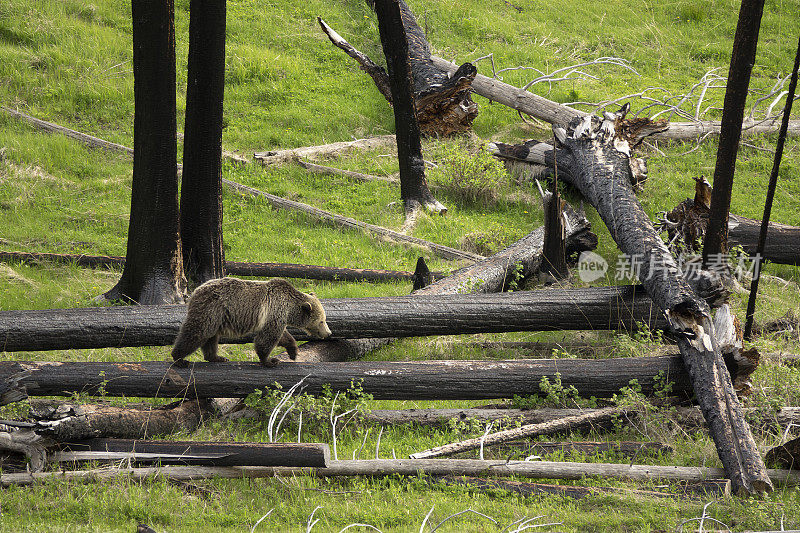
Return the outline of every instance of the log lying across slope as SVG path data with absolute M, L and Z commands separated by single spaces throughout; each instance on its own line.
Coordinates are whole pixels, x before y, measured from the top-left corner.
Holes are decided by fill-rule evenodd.
M 415 281 L 414 273 L 405 271 L 335 267 L 280 263 L 262 263 L 225 261 L 225 275 L 253 277 L 278 277 L 312 279 L 331 281 Z M 28 262 L 45 261 L 72 264 L 88 267 L 111 267 L 118 268 L 124 265 L 125 258 L 117 256 L 104 256 L 80 254 L 65 254 L 30 252 L 0 252 L 0 261 L 11 261 Z M 436 280 L 443 278 L 444 274 L 437 272 L 432 274 Z
M 698 242 L 702 242 L 709 218 L 712 187 L 703 177 L 695 178 L 695 198 L 687 198 L 667 214 L 663 223 L 671 241 L 677 237 L 688 250 L 699 251 Z M 800 265 L 800 227 L 770 222 L 768 226 L 766 245 L 761 259 L 776 263 L 783 264 Z M 755 256 L 762 222 L 730 213 L 728 224 L 728 239 L 731 246 L 741 245 L 745 252 Z
M 475 93 L 538 119 L 554 124 L 567 125 L 573 118 L 588 116 L 586 112 L 566 106 L 493 78 L 477 74 L 471 85 Z M 707 135 L 720 133 L 721 123 L 714 121 L 696 121 L 694 122 L 669 122 L 668 128 L 653 135 L 655 139 L 687 140 L 701 138 Z M 747 120 L 742 124 L 742 135 L 772 133 L 776 133 L 780 126 L 780 117 L 757 121 Z M 455 73 L 459 66 L 434 55 L 431 59 L 435 67 L 447 73 Z M 800 136 L 800 120 L 792 120 L 789 124 L 788 136 Z
M 643 322 L 654 328 L 666 326 L 666 321 L 641 289 L 629 286 L 581 289 L 550 289 L 499 294 L 446 294 L 430 295 L 426 293 L 396 297 L 332 299 L 323 299 L 328 324 L 336 339 L 386 338 L 516 331 L 636 329 L 636 322 Z M 167 346 L 173 343 L 186 313 L 185 305 L 125 306 L 0 312 L 0 351 L 26 351 L 134 346 Z M 305 333 L 291 330 L 299 340 L 309 339 Z M 250 342 L 252 339 L 225 339 L 221 342 Z
M 68 396 L 75 392 L 121 396 L 172 398 L 195 397 L 205 398 L 228 397 L 243 397 L 255 391 L 279 383 L 285 390 L 303 380 L 303 391 L 310 394 L 321 394 L 326 383 L 335 391 L 345 392 L 357 383 L 376 399 L 422 400 L 493 399 L 541 393 L 540 382 L 546 376 L 552 384 L 557 372 L 565 389 L 573 385 L 581 397 L 609 397 L 630 385 L 630 380 L 637 379 L 644 394 L 652 394 L 667 382 L 673 382 L 670 394 L 685 398 L 693 394 L 689 377 L 679 355 L 598 360 L 565 359 L 537 360 L 471 361 L 465 360 L 435 361 L 308 363 L 283 363 L 268 369 L 255 362 L 195 363 L 186 368 L 174 367 L 171 362 L 154 361 L 140 362 L 46 362 L 0 361 L 0 383 L 17 379 L 17 387 L 31 396 Z
M 544 228 L 537 228 L 525 237 L 494 255 L 460 269 L 449 276 L 430 285 L 414 291 L 413 296 L 433 296 L 445 294 L 485 293 L 499 292 L 505 289 L 512 280 L 525 279 L 535 274 L 541 266 L 544 237 Z M 382 338 L 368 338 L 336 341 L 311 341 L 299 347 L 298 360 L 305 361 L 337 361 L 359 359 L 367 353 L 388 343 L 392 339 Z M 567 205 L 565 211 L 565 216 L 567 221 L 566 246 L 568 252 L 594 249 L 597 244 L 597 236 L 590 231 L 590 225 L 584 214 Z M 335 335 L 345 337 L 339 334 L 334 331 Z
M 708 304 L 697 295 L 679 272 L 677 263 L 660 238 L 636 197 L 631 182 L 630 150 L 635 141 L 626 136 L 629 123 L 624 120 L 627 104 L 616 114 L 606 113 L 603 118 L 591 116 L 574 119 L 567 130 L 557 127 L 553 129 L 563 148 L 557 155 L 557 160 L 570 168 L 570 172 L 563 177 L 579 190 L 598 211 L 622 252 L 641 261 L 639 277 L 655 303 L 667 316 L 673 331 L 679 335 L 678 345 L 691 377 L 695 392 L 726 472 L 731 481 L 735 493 L 751 493 L 771 490 L 772 486 L 734 390 L 719 347 Z

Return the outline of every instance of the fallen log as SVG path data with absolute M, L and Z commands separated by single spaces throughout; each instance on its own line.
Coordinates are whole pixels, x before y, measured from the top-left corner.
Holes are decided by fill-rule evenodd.
M 800 470 L 800 437 L 798 437 L 778 446 L 772 448 L 765 454 L 765 463 L 793 470 Z
M 73 471 L 1 474 L 0 486 L 29 485 L 39 482 L 51 482 L 59 480 L 93 482 L 120 479 L 145 480 L 157 477 L 163 479 L 185 481 L 214 478 L 239 479 L 305 475 L 313 475 L 318 477 L 403 475 L 408 476 L 431 475 L 485 476 L 503 477 L 514 476 L 532 478 L 578 480 L 588 476 L 634 481 L 648 482 L 654 480 L 701 482 L 712 479 L 722 479 L 725 473 L 722 468 L 589 463 L 497 461 L 438 459 L 424 460 L 402 459 L 397 460 L 377 459 L 373 460 L 331 461 L 328 468 L 241 467 L 173 466 L 141 468 L 113 468 Z M 778 486 L 797 486 L 800 482 L 800 472 L 785 470 L 766 470 L 767 475 Z
M 326 467 L 330 461 L 330 451 L 327 444 L 299 443 L 206 442 L 202 441 L 163 441 L 99 438 L 76 442 L 62 442 L 53 460 L 61 462 L 70 461 L 130 459 L 135 462 L 142 461 L 149 462 L 160 461 L 165 464 L 200 464 L 208 466 L 253 466 Z
M 446 294 L 487 293 L 499 292 L 505 289 L 512 280 L 524 280 L 538 272 L 542 258 L 544 235 L 544 228 L 537 228 L 527 236 L 492 256 L 456 271 L 450 276 L 412 292 L 417 296 L 430 296 Z M 359 359 L 367 353 L 388 343 L 390 339 L 371 338 L 371 339 L 344 340 L 331 342 L 319 341 L 312 341 L 300 346 L 298 360 L 311 361 L 332 360 L 337 361 Z M 565 214 L 567 222 L 566 243 L 567 253 L 577 252 L 594 249 L 597 244 L 597 236 L 590 231 L 590 224 L 582 211 L 577 211 L 567 204 Z
M 432 409 L 408 409 L 388 410 L 374 409 L 365 415 L 365 420 L 373 423 L 390 425 L 405 424 L 414 424 L 428 426 L 447 425 L 450 420 L 468 421 L 472 420 L 482 423 L 506 420 L 523 424 L 531 424 L 548 422 L 571 416 L 575 416 L 591 411 L 587 409 L 561 409 L 553 408 L 531 409 L 498 408 Z M 765 430 L 776 430 L 783 433 L 789 425 L 800 425 L 800 407 L 784 407 L 775 412 L 767 412 L 754 408 L 745 408 L 745 414 L 752 425 Z M 700 410 L 695 407 L 676 407 L 676 418 L 686 430 L 693 431 L 706 427 L 705 421 Z M 577 428 L 582 430 L 591 426 L 585 425 Z
M 50 133 L 56 133 L 61 134 L 83 143 L 90 147 L 102 149 L 113 152 L 127 154 L 133 157 L 133 149 L 129 147 L 102 139 L 49 122 L 34 117 L 22 112 L 4 107 L 0 107 L 0 109 L 11 116 L 27 123 L 40 130 Z M 224 158 L 235 163 L 244 164 L 249 163 L 248 159 L 236 153 L 223 150 L 222 154 Z M 178 132 L 180 138 L 183 135 Z
M 250 277 L 277 277 L 311 279 L 330 281 L 374 281 L 378 282 L 397 281 L 415 281 L 414 273 L 405 271 L 335 267 L 281 263 L 262 263 L 225 261 L 225 271 L 227 275 Z M 80 254 L 63 254 L 32 252 L 0 252 L 0 261 L 30 262 L 45 261 L 78 265 L 89 267 L 111 267 L 118 268 L 124 265 L 125 258 L 117 256 L 104 256 Z M 432 272 L 434 279 L 443 279 L 446 274 L 439 272 Z
M 51 420 L 37 420 L 35 425 L 31 430 L 42 436 L 58 442 L 67 442 L 95 438 L 143 439 L 157 435 L 166 435 L 177 432 L 192 432 L 199 428 L 203 421 L 212 417 L 214 413 L 209 400 L 184 400 L 175 405 L 150 408 L 131 408 L 100 404 L 74 405 L 66 404 L 59 407 Z
M 409 455 L 410 459 L 426 459 L 436 457 L 447 456 L 492 445 L 500 444 L 523 438 L 572 431 L 574 427 L 588 424 L 605 423 L 615 418 L 624 418 L 626 414 L 625 410 L 617 407 L 609 407 L 586 413 L 539 424 L 532 424 L 493 433 L 480 437 L 447 444 Z
M 667 322 L 640 287 L 622 286 L 579 289 L 547 289 L 499 294 L 481 294 L 436 293 L 430 289 L 447 280 L 467 282 L 464 278 L 456 277 L 432 284 L 408 296 L 334 299 L 322 299 L 328 323 L 336 339 L 388 338 L 518 331 L 579 330 L 634 330 L 640 321 L 652 329 L 667 327 Z M 5 352 L 140 346 L 167 346 L 172 344 L 186 315 L 186 305 L 152 305 L 15 311 L 0 311 L 0 350 Z M 249 343 L 252 337 L 238 339 L 221 339 L 222 343 Z M 290 329 L 299 341 L 310 337 L 302 331 Z
M 560 104 L 492 78 L 477 74 L 471 85 L 474 92 L 490 100 L 507 106 L 520 112 L 552 124 L 567 125 L 573 118 L 587 116 L 586 112 Z M 693 122 L 670 122 L 667 129 L 654 134 L 653 139 L 676 140 L 690 140 L 704 137 L 710 134 L 720 134 L 722 123 L 714 121 L 695 121 Z M 780 116 L 757 121 L 747 119 L 742 125 L 742 135 L 777 133 L 780 127 Z M 445 72 L 452 73 L 459 69 L 456 64 L 433 55 L 431 58 L 435 67 Z M 789 122 L 788 136 L 800 136 L 800 120 L 793 120 Z
M 709 218 L 712 187 L 703 177 L 695 178 L 695 198 L 688 198 L 664 215 L 661 228 L 667 231 L 669 240 L 678 244 L 680 249 L 695 252 L 699 251 L 698 242 L 703 242 Z M 766 243 L 761 259 L 780 264 L 800 265 L 800 227 L 770 222 L 768 226 Z M 761 225 L 761 221 L 730 214 L 728 222 L 728 238 L 730 246 L 741 246 L 746 253 L 752 256 L 756 254 Z
M 315 164 L 301 159 L 297 159 L 297 164 L 303 168 L 313 173 L 337 176 L 341 176 L 363 182 L 368 181 L 380 181 L 395 184 L 401 183 L 399 178 L 371 175 L 332 167 Z
M 156 361 L 111 363 L 107 362 L 46 362 L 0 361 L 0 382 L 17 379 L 18 385 L 30 396 L 68 396 L 76 392 L 112 396 L 200 398 L 241 397 L 277 383 L 285 390 L 301 381 L 307 394 L 321 394 L 326 383 L 335 391 L 345 392 L 358 382 L 365 393 L 373 395 L 375 399 L 492 399 L 544 394 L 540 387 L 545 376 L 552 383 L 559 373 L 563 388 L 574 387 L 577 394 L 583 397 L 611 397 L 636 379 L 644 395 L 652 395 L 671 382 L 670 395 L 687 398 L 692 394 L 691 384 L 680 357 L 657 356 L 600 360 L 548 360 L 383 362 L 309 363 L 281 364 L 274 368 L 266 369 L 255 362 L 195 363 L 186 368 L 175 367 L 169 362 Z
M 362 222 L 352 218 L 325 211 L 303 203 L 285 199 L 223 178 L 223 184 L 239 192 L 264 199 L 273 207 L 277 209 L 284 209 L 302 212 L 324 222 L 340 227 L 363 230 L 389 240 L 417 246 L 430 251 L 446 259 L 477 261 L 484 259 L 483 256 L 445 246 L 407 235 L 382 227 Z
M 655 303 L 668 317 L 672 329 L 678 336 L 678 346 L 692 378 L 693 387 L 717 448 L 718 453 L 736 494 L 749 494 L 773 490 L 763 462 L 743 414 L 719 347 L 708 304 L 697 295 L 680 273 L 677 263 L 660 238 L 636 197 L 631 184 L 630 153 L 636 141 L 627 134 L 629 124 L 623 119 L 629 108 L 626 104 L 617 114 L 606 113 L 603 118 L 589 116 L 572 120 L 568 130 L 555 126 L 554 131 L 563 148 L 556 158 L 572 168 L 570 175 L 571 182 L 597 210 L 622 252 L 641 261 L 641 268 L 636 273 Z
M 358 139 L 351 141 L 344 141 L 327 144 L 294 148 L 290 149 L 274 150 L 254 153 L 254 159 L 265 165 L 278 165 L 300 159 L 333 158 L 351 150 L 373 150 L 379 148 L 396 148 L 396 142 L 394 134 L 374 137 Z

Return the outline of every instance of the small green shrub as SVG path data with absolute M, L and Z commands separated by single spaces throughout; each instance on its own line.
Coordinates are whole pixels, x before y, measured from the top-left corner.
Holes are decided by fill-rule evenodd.
M 498 190 L 508 182 L 508 176 L 502 163 L 496 159 L 486 150 L 482 147 L 475 153 L 470 153 L 457 145 L 448 145 L 443 148 L 443 153 L 438 165 L 429 172 L 429 176 L 432 182 L 453 196 L 468 202 L 481 203 L 495 203 L 499 198 Z

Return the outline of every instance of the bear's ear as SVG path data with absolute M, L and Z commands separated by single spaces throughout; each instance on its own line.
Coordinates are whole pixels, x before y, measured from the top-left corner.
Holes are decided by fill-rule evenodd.
M 302 311 L 309 314 L 312 312 L 313 308 L 310 302 L 302 302 L 301 307 Z

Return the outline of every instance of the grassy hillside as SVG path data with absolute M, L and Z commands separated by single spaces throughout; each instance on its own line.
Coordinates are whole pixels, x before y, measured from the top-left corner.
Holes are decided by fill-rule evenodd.
M 423 478 L 325 480 L 297 477 L 289 480 L 203 481 L 201 493 L 162 480 L 87 485 L 59 482 L 0 492 L 0 531 L 132 531 L 140 520 L 160 531 L 245 531 L 272 510 L 254 531 L 303 530 L 313 512 L 317 531 L 338 531 L 352 523 L 367 523 L 383 531 L 417 531 L 432 507 L 431 525 L 469 507 L 497 521 L 498 525 L 477 514 L 459 515 L 437 531 L 500 531 L 525 516 L 556 525 L 536 529 L 566 531 L 673 531 L 684 521 L 701 515 L 711 497 L 650 498 L 633 491 L 662 487 L 596 479 L 577 482 L 615 490 L 578 500 L 441 486 Z M 466 0 L 457 4 L 432 0 L 410 2 L 436 54 L 459 63 L 491 54 L 496 69 L 523 67 L 497 74 L 518 87 L 544 73 L 609 55 L 629 61 L 630 69 L 604 64 L 581 69 L 597 78 L 535 84 L 530 90 L 559 102 L 600 102 L 642 92 L 659 99 L 687 93 L 709 71 L 726 74 L 739 3 L 731 0 L 639 2 L 624 0 L 566 5 L 535 0 Z M 359 49 L 382 63 L 376 20 L 365 2 L 292 2 L 228 0 L 224 147 L 244 153 L 330 142 L 393 132 L 393 114 L 368 77 L 324 36 L 315 19 L 320 16 Z M 130 2 L 123 0 L 6 0 L 0 4 L 0 104 L 122 144 L 132 146 L 133 96 Z M 129 214 L 132 165 L 128 157 L 91 150 L 69 139 L 42 134 L 0 112 L 0 250 L 124 255 Z M 263 202 L 226 192 L 224 227 L 227 259 L 410 270 L 422 254 L 433 270 L 452 271 L 457 264 L 359 233 L 329 228 L 300 215 L 273 210 Z M 413 235 L 458 248 L 478 240 L 494 251 L 529 232 L 543 221 L 534 186 L 517 186 L 503 172 L 491 172 L 501 199 L 490 203 L 468 201 L 442 190 L 435 194 L 450 210 L 445 217 L 423 217 Z M 395 186 L 312 175 L 293 165 L 276 168 L 225 165 L 223 177 L 368 222 L 398 229 L 404 220 L 398 191 Z M 88 306 L 118 280 L 119 271 L 82 269 L 72 265 L 0 263 L 0 310 Z M 693 194 L 693 175 L 712 176 L 717 142 L 711 137 L 701 143 L 659 143 L 643 147 L 651 175 L 639 197 L 652 218 Z M 488 353 L 470 343 L 477 340 L 581 340 L 614 345 L 608 356 L 645 354 L 658 344 L 650 336 L 586 332 L 579 334 L 518 334 L 403 340 L 370 355 L 374 359 L 519 357 L 513 350 Z M 380 438 L 380 457 L 398 456 L 484 432 L 480 424 L 460 423 L 434 429 L 387 427 L 381 433 L 355 420 L 338 437 L 339 457 L 373 457 Z M 474 96 L 481 110 L 473 128 L 480 139 L 427 140 L 424 157 L 439 166 L 429 171 L 430 181 L 438 183 L 456 156 L 476 151 L 481 141 L 549 138 L 550 132 L 501 105 Z M 766 3 L 752 85 L 751 106 L 791 69 L 800 21 L 797 1 L 771 0 Z M 596 440 L 661 440 L 673 446 L 674 453 L 635 459 L 646 464 L 719 466 L 713 444 L 703 432 L 687 435 L 659 411 L 635 426 L 587 437 Z M 795 489 L 783 489 L 757 500 L 719 500 L 705 512 L 736 531 L 800 528 L 800 497 Z M 748 138 L 737 163 L 732 212 L 760 219 L 775 137 Z M 800 268 L 770 265 L 761 286 L 757 320 L 763 322 L 800 308 Z M 749 405 L 766 409 L 800 403 L 800 370 L 765 361 L 757 374 Z M 772 220 L 800 226 L 800 141 L 787 141 Z M 3 359 L 56 360 L 158 360 L 168 358 L 168 348 L 119 349 L 0 354 Z M 408 284 L 335 283 L 294 280 L 297 286 L 326 298 L 407 294 Z M 267 440 L 263 421 L 210 424 L 185 438 L 216 440 Z M 189 0 L 177 0 L 176 21 L 179 126 L 182 130 L 185 96 Z M 350 155 L 326 164 L 385 176 L 398 171 L 394 154 L 387 150 Z M 800 353 L 799 339 L 771 337 L 756 341 L 763 353 Z M 613 266 L 618 251 L 595 212 L 590 212 L 602 254 Z M 380 402 L 362 399 L 361 408 L 464 406 L 471 402 Z M 302 440 L 330 442 L 330 423 L 305 421 Z M 706 118 L 719 120 L 723 90 L 711 87 L 702 106 Z M 590 457 L 556 455 L 545 459 L 620 462 L 628 459 L 609 453 Z M 224 348 L 233 359 L 255 359 L 247 345 Z M 781 439 L 782 430 L 757 435 L 758 444 L 769 448 Z M 26 403 L 0 410 L 0 419 L 25 414 Z M 291 420 L 282 435 L 287 441 L 297 439 L 297 420 Z M 733 294 L 737 313 L 742 317 L 746 294 Z M 477 63 L 480 73 L 492 75 L 492 63 L 486 58 Z M 562 397 L 538 402 L 574 406 L 574 400 Z M 310 402 L 310 409 L 330 408 L 324 399 Z M 650 102 L 631 97 L 634 111 Z M 694 116 L 696 97 L 682 108 Z M 252 402 L 269 410 L 271 397 Z M 600 284 L 616 283 L 613 270 Z M 633 392 L 621 401 L 640 402 Z

